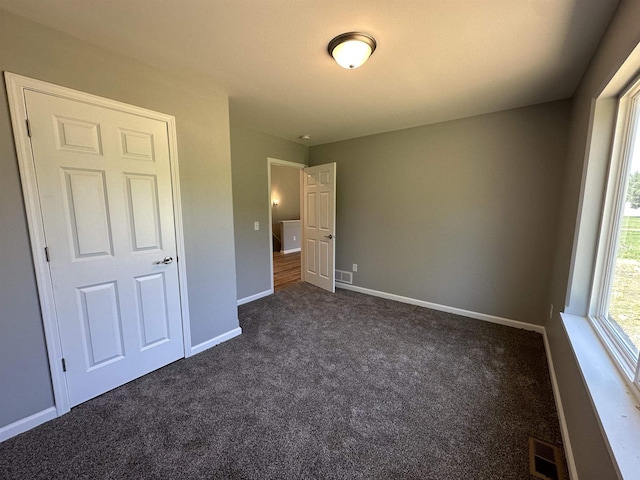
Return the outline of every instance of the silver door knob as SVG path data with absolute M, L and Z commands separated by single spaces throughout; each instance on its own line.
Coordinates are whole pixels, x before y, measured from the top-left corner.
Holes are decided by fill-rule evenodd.
M 331 234 L 328 235 L 325 235 L 325 238 L 332 239 L 335 237 Z
M 166 256 L 163 260 L 155 262 L 156 265 L 165 264 L 170 264 L 173 262 L 173 258 L 170 256 Z

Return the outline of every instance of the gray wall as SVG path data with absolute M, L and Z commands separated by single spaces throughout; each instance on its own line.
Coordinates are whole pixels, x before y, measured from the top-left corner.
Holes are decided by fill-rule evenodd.
M 565 101 L 546 104 L 328 144 L 310 148 L 310 164 L 315 165 L 337 161 L 337 195 L 336 268 L 350 271 L 353 263 L 358 263 L 358 272 L 354 274 L 354 285 L 473 311 L 542 325 L 548 313 L 548 286 L 553 255 L 560 180 L 564 165 L 569 104 Z
M 192 339 L 194 345 L 238 327 L 236 301 L 228 109 L 228 98 L 195 79 L 189 83 L 120 56 L 93 47 L 68 36 L 0 10 L 0 30 L 4 39 L 0 54 L 0 70 L 12 72 L 176 116 L 180 166 Z M 0 245 L 2 249 L 0 303 L 2 310 L 0 325 L 0 427 L 52 406 L 53 401 L 28 234 L 6 94 L 0 95 L 0 163 L 3 173 L 0 177 L 0 210 L 1 214 Z M 0 87 L 5 91 L 4 79 Z
M 231 128 L 231 144 L 236 260 L 238 300 L 269 290 L 271 286 L 270 260 L 271 256 L 268 224 L 270 203 L 268 191 L 268 173 L 267 157 L 305 164 L 307 162 L 308 150 L 306 146 L 248 129 L 234 124 Z M 260 221 L 260 231 L 254 231 L 253 225 L 255 221 Z
M 573 100 L 568 158 L 562 186 L 563 197 L 559 225 L 550 301 L 555 305 L 557 313 L 565 308 L 572 313 L 582 315 L 587 312 L 588 293 L 596 250 L 600 211 L 605 182 L 605 169 L 601 167 L 608 161 L 608 150 L 604 152 L 600 159 L 594 158 L 597 164 L 590 164 L 589 183 L 585 198 L 586 214 L 580 228 L 580 235 L 576 237 L 576 221 L 585 167 L 584 163 L 593 101 L 640 40 L 640 1 L 622 1 L 605 35 L 585 74 Z M 597 420 L 559 316 L 555 314 L 547 325 L 547 331 L 579 476 L 581 480 L 612 479 L 617 477 Z M 597 136 L 611 134 L 611 123 L 598 125 Z M 576 250 L 576 267 L 570 276 L 574 243 Z M 609 108 L 606 102 L 601 107 Z

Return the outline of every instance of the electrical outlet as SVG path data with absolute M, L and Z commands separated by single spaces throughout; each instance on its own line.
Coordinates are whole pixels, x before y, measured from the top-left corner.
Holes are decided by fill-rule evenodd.
M 553 316 L 553 311 L 554 307 L 552 303 L 550 306 L 549 317 L 551 320 Z
M 259 221 L 255 221 L 254 224 L 254 230 L 257 231 L 260 229 Z
M 353 272 L 357 272 L 357 268 L 358 268 L 357 264 L 353 264 L 352 266 L 352 270 Z

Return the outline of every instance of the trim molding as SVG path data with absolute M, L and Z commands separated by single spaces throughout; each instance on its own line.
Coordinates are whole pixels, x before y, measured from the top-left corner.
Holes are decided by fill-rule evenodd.
M 571 480 L 578 480 L 577 470 L 571 445 L 569 433 L 560 393 L 559 386 L 557 382 L 554 365 L 546 331 L 546 328 L 543 334 L 544 345 L 546 353 L 548 367 L 550 376 L 556 405 L 556 409 L 559 419 L 565 456 L 569 472 L 569 476 Z
M 274 289 L 272 288 L 247 297 L 245 297 L 237 300 L 237 306 L 243 305 L 259 299 L 270 295 L 274 293 Z
M 433 303 L 412 298 L 370 289 L 353 285 L 345 284 L 336 282 L 336 287 L 378 297 L 418 306 L 429 308 L 440 311 L 461 315 L 467 317 L 503 325 L 526 330 L 533 331 L 543 334 L 545 331 L 544 326 L 514 320 L 462 309 Z
M 286 254 L 290 253 L 299 252 L 301 251 L 301 248 L 293 248 L 295 249 L 281 250 L 281 253 Z
M 277 159 L 275 158 L 269 157 L 267 158 L 269 165 L 275 165 L 294 168 L 299 169 L 303 169 L 307 167 L 309 165 L 300 163 Z
M 206 341 L 192 347 L 191 350 L 191 355 L 195 355 L 204 351 L 208 349 L 242 334 L 242 330 L 239 326 L 237 328 Z
M 55 407 L 51 407 L 36 413 L 0 428 L 0 443 L 19 434 L 25 432 L 42 424 L 57 417 L 57 412 Z

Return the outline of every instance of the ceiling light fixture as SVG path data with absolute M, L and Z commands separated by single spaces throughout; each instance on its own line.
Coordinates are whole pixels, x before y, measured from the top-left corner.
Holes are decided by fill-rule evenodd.
M 328 45 L 328 52 L 341 67 L 348 69 L 355 69 L 365 63 L 375 50 L 377 45 L 375 39 L 369 35 L 357 32 L 349 32 L 337 36 L 330 41 Z

